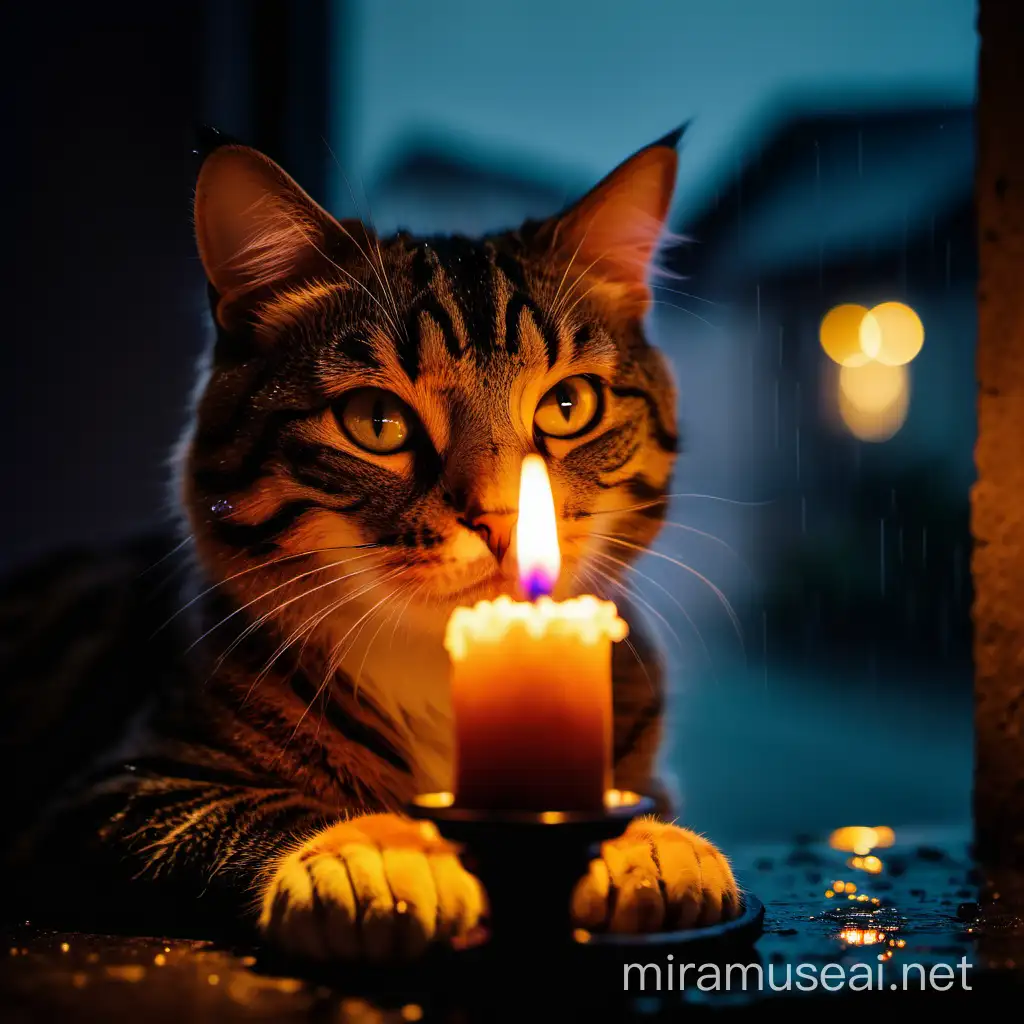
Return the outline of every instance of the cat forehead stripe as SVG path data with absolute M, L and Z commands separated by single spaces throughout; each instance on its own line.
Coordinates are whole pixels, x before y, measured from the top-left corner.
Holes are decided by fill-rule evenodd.
M 399 363 L 411 381 L 415 383 L 421 372 L 423 316 L 428 316 L 442 333 L 448 355 L 456 362 L 470 355 L 476 360 L 486 361 L 503 349 L 507 355 L 517 355 L 522 349 L 522 314 L 526 309 L 543 340 L 549 369 L 557 363 L 560 353 L 559 331 L 528 292 L 524 269 L 520 263 L 490 242 L 477 242 L 457 237 L 427 241 L 414 251 L 410 269 L 415 298 L 405 318 L 405 337 L 395 341 Z M 458 316 L 457 322 L 449 312 L 448 303 Z

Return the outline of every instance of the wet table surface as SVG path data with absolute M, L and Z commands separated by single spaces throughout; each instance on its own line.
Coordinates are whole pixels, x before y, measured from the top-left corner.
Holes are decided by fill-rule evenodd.
M 322 1021 L 351 1022 L 540 1020 L 555 1019 L 683 1020 L 724 1011 L 751 1013 L 772 1002 L 790 1014 L 805 1008 L 814 1016 L 849 999 L 871 1007 L 958 1004 L 964 999 L 1018 1000 L 1024 993 L 1024 928 L 998 902 L 982 909 L 977 904 L 977 881 L 964 840 L 954 834 L 920 835 L 898 833 L 894 845 L 865 858 L 831 848 L 824 837 L 729 851 L 742 885 L 766 903 L 764 932 L 753 946 L 731 951 L 717 967 L 702 961 L 688 972 L 683 990 L 668 991 L 668 965 L 686 961 L 686 950 L 670 959 L 666 948 L 648 956 L 634 949 L 603 961 L 535 964 L 527 948 L 516 958 L 460 972 L 459 966 L 417 971 L 350 970 L 309 977 L 266 959 L 255 949 L 225 949 L 204 941 L 59 933 L 22 925 L 6 930 L 0 972 L 0 1000 L 6 1021 Z M 636 968 L 626 991 L 623 971 L 629 962 L 656 963 L 662 971 L 660 992 L 653 969 L 644 973 L 644 991 Z

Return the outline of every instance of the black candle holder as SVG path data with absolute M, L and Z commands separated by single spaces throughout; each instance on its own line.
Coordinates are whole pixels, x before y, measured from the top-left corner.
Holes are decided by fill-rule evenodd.
M 634 793 L 612 790 L 606 794 L 604 810 L 563 812 L 492 811 L 459 807 L 451 793 L 426 793 L 414 798 L 406 809 L 409 817 L 434 822 L 442 836 L 457 846 L 464 864 L 481 882 L 488 896 L 488 927 L 467 948 L 519 953 L 525 948 L 546 953 L 568 952 L 593 958 L 643 947 L 650 951 L 686 946 L 699 949 L 706 957 L 741 946 L 751 946 L 761 934 L 765 908 L 755 896 L 746 892 L 739 915 L 731 921 L 712 926 L 634 936 L 590 933 L 572 927 L 571 899 L 574 888 L 587 871 L 591 860 L 599 855 L 601 842 L 620 836 L 632 820 L 654 811 L 654 801 Z
M 434 822 L 442 836 L 459 847 L 464 865 L 482 882 L 488 898 L 487 946 L 541 945 L 554 947 L 573 944 L 570 910 L 572 891 L 598 853 L 599 843 L 621 835 L 631 820 L 654 811 L 654 801 L 637 794 L 614 790 L 607 793 L 603 811 L 491 811 L 458 807 L 451 793 L 427 793 L 414 798 L 406 810 L 410 817 Z

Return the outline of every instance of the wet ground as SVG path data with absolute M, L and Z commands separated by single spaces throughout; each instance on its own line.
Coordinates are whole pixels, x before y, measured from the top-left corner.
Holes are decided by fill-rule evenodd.
M 699 958 L 680 993 L 677 973 L 669 993 L 668 966 L 688 962 L 685 947 L 647 953 L 634 949 L 593 960 L 533 963 L 526 948 L 517 962 L 475 962 L 471 971 L 447 965 L 425 972 L 353 972 L 302 979 L 291 968 L 264 960 L 258 950 L 225 950 L 208 943 L 159 937 L 129 938 L 41 932 L 29 926 L 8 933 L 0 980 L 5 1021 L 96 1020 L 191 1021 L 485 1021 L 531 1017 L 538 1019 L 684 1019 L 706 1010 L 743 1010 L 767 1002 L 810 1011 L 854 998 L 874 1007 L 893 999 L 958 1003 L 967 998 L 1024 996 L 1024 933 L 1016 923 L 981 912 L 964 836 L 905 831 L 894 845 L 861 857 L 817 841 L 761 845 L 732 853 L 744 885 L 768 904 L 764 932 L 756 946 L 729 950 L 719 962 Z M 623 983 L 626 963 L 657 964 L 661 977 L 653 970 L 631 972 L 629 991 Z
M 691 691 L 674 723 L 686 823 L 712 836 L 729 854 L 742 884 L 767 905 L 764 930 L 757 943 L 697 957 L 684 948 L 633 949 L 564 958 L 540 953 L 527 941 L 510 954 L 434 964 L 420 971 L 335 971 L 311 978 L 252 949 L 225 950 L 207 942 L 153 937 L 112 937 L 54 933 L 22 926 L 3 934 L 0 991 L 3 1020 L 20 1021 L 331 1021 L 335 1022 L 656 1019 L 681 1020 L 724 1011 L 748 1013 L 767 1004 L 818 1018 L 852 999 L 864 1009 L 979 1006 L 984 999 L 1019 1001 L 1024 994 L 1024 927 L 998 903 L 979 908 L 979 876 L 970 858 L 970 693 L 925 701 L 880 684 L 842 693 L 800 685 L 799 680 L 751 675 Z M 627 963 L 657 964 L 642 975 L 634 968 L 627 991 L 623 972 Z M 883 827 L 835 836 L 834 829 L 854 825 Z M 693 963 L 680 992 L 678 966 Z M 669 992 L 669 966 L 678 969 Z

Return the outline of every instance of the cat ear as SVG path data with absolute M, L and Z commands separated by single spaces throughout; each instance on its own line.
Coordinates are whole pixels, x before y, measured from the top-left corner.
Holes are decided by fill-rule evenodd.
M 318 205 L 303 189 L 273 161 L 252 148 L 232 143 L 215 148 L 203 159 L 195 191 L 194 218 L 198 252 L 208 279 L 217 296 L 216 316 L 225 328 L 252 314 L 257 303 L 274 291 L 299 280 L 338 275 L 338 264 L 356 253 L 369 240 L 366 228 L 358 221 L 340 223 Z
M 597 298 L 604 296 L 618 308 L 641 316 L 650 303 L 649 277 L 654 257 L 665 228 L 674 190 L 678 165 L 677 146 L 685 129 L 685 125 L 630 156 L 580 200 L 540 228 L 539 238 L 547 250 L 574 273 L 593 276 Z

